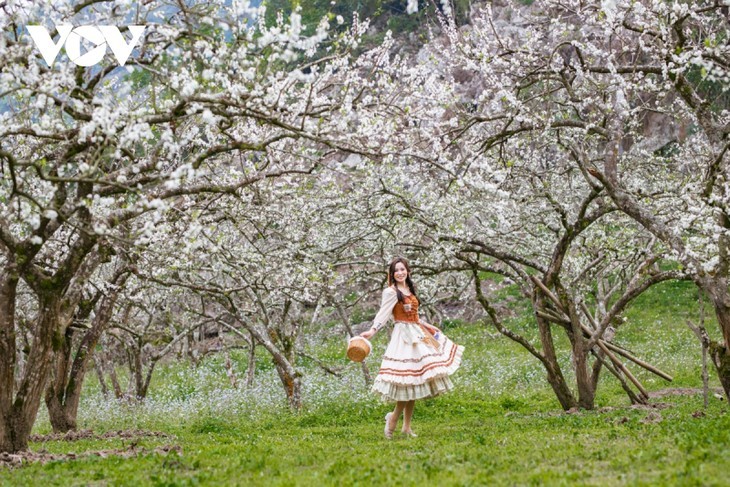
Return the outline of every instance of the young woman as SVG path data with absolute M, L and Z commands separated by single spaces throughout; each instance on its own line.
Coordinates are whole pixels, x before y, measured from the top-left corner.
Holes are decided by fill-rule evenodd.
M 368 340 L 379 331 L 392 315 L 395 322 L 394 330 L 372 390 L 382 396 L 384 400 L 396 403 L 395 409 L 385 416 L 385 437 L 391 439 L 401 414 L 403 413 L 402 433 L 408 436 L 417 436 L 411 429 L 411 420 L 416 400 L 435 396 L 451 390 L 454 386 L 449 378 L 459 367 L 464 347 L 454 344 L 437 328 L 419 319 L 418 312 L 419 303 L 407 261 L 399 256 L 390 263 L 388 274 L 388 287 L 383 291 L 381 307 L 371 329 L 360 335 Z

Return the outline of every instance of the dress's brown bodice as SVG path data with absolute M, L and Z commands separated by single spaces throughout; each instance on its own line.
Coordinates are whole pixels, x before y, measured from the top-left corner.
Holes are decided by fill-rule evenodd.
M 404 303 L 397 302 L 393 309 L 393 317 L 394 321 L 414 322 L 418 322 L 418 307 L 419 303 L 417 298 L 413 295 L 404 295 Z M 404 308 L 404 304 L 411 304 L 411 310 L 407 312 Z

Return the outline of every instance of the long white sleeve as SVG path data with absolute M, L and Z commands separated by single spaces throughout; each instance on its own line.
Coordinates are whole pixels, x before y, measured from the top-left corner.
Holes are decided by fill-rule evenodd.
M 397 301 L 397 294 L 395 290 L 389 287 L 383 291 L 380 309 L 373 321 L 373 325 L 371 329 L 373 329 L 377 332 L 385 325 L 392 316 L 392 311 Z

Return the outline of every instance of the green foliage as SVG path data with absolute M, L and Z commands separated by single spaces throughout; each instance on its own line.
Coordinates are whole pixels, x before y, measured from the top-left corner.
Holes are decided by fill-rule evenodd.
M 228 422 L 221 419 L 208 416 L 204 416 L 196 421 L 191 425 L 190 430 L 193 433 L 205 434 L 212 433 L 226 433 L 229 429 Z
M 308 27 L 304 33 L 312 34 L 322 18 L 327 17 L 332 28 L 336 27 L 336 22 L 333 22 L 337 15 L 341 15 L 346 22 L 345 26 L 350 24 L 353 11 L 360 11 L 360 6 L 363 2 L 359 0 L 347 0 L 337 1 L 333 6 L 331 0 L 308 0 L 303 2 L 298 0 L 265 0 L 266 10 L 266 24 L 270 26 L 275 25 L 278 11 L 281 11 L 287 19 L 297 6 L 301 6 L 300 14 L 302 17 L 302 24 Z
M 730 90 L 726 83 L 716 80 L 712 80 L 708 78 L 708 74 L 705 68 L 695 64 L 689 67 L 686 77 L 689 82 L 702 98 L 709 101 L 711 109 L 715 112 L 719 113 L 730 108 Z
M 459 319 L 445 319 L 440 323 L 438 324 L 439 328 L 444 331 L 448 332 L 450 329 L 465 326 L 464 321 Z
M 417 30 L 421 22 L 420 15 L 399 15 L 397 14 L 388 16 L 386 23 L 387 28 L 395 33 L 409 32 L 413 32 Z
M 340 32 L 352 25 L 353 12 L 357 12 L 358 16 L 361 20 L 370 19 L 372 24 L 376 31 L 365 36 L 365 44 L 371 46 L 381 42 L 385 31 L 390 30 L 396 35 L 414 32 L 418 33 L 424 25 L 433 15 L 434 3 L 419 1 L 419 12 L 410 15 L 406 13 L 407 0 L 338 0 L 334 3 L 330 0 L 265 0 L 266 10 L 266 24 L 270 26 L 276 24 L 277 14 L 281 10 L 286 20 L 294 9 L 301 7 L 302 24 L 309 26 L 305 33 L 312 34 L 321 19 L 327 17 L 332 29 Z M 469 22 L 470 0 L 454 0 L 453 5 L 457 24 L 462 25 Z M 338 25 L 335 21 L 337 16 L 341 16 L 344 21 L 342 25 Z

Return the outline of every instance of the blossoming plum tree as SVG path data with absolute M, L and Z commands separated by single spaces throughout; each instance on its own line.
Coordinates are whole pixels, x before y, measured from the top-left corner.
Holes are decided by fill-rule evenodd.
M 609 197 L 613 205 L 641 225 L 668 249 L 663 257 L 676 261 L 711 298 L 723 339 L 711 345 L 713 360 L 726 393 L 730 398 L 730 296 L 728 289 L 727 155 L 730 113 L 728 102 L 730 55 L 725 39 L 727 32 L 727 7 L 717 2 L 645 1 L 586 2 L 538 0 L 530 7 L 510 10 L 511 19 L 504 18 L 505 12 L 487 8 L 474 19 L 472 30 L 448 30 L 452 48 L 449 52 L 450 67 L 466 72 L 481 89 L 464 115 L 459 139 L 463 146 L 474 147 L 477 154 L 508 162 L 516 156 L 514 140 L 521 140 L 524 148 L 533 140 L 571 158 L 574 169 L 585 179 L 584 186 Z M 551 167 L 550 151 L 541 151 L 543 156 L 529 163 L 534 167 Z
M 235 196 L 262 180 L 314 170 L 324 147 L 345 143 L 338 107 L 353 106 L 347 83 L 350 70 L 349 51 L 366 25 L 355 21 L 351 30 L 339 35 L 325 58 L 309 58 L 327 36 L 328 23 L 324 21 L 308 36 L 296 15 L 269 28 L 255 18 L 258 11 L 245 2 L 206 2 L 174 7 L 158 2 L 147 2 L 143 8 L 101 1 L 43 7 L 30 2 L 3 3 L 0 7 L 0 92 L 2 96 L 0 139 L 0 372 L 0 451 L 24 450 L 51 372 L 53 352 L 64 349 L 65 332 L 82 301 L 84 285 L 98 272 L 102 252 L 117 240 L 125 241 L 131 253 L 144 252 L 164 214 L 185 199 L 204 194 Z M 131 55 L 124 70 L 109 60 L 94 68 L 79 68 L 60 55 L 52 66 L 45 65 L 23 26 L 54 22 L 127 24 L 130 18 L 147 25 L 141 47 Z M 24 361 L 23 375 L 15 386 L 17 295 L 28 287 L 38 307 L 31 325 L 32 342 Z M 275 147 L 279 158 L 259 156 Z

